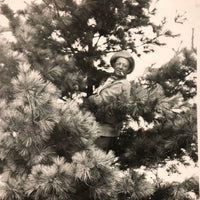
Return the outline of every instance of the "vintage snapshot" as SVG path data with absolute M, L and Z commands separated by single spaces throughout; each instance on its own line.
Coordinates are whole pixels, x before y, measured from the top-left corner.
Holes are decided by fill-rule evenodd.
M 200 0 L 194 0 L 9 0 L 0 0 L 0 200 L 199 200 L 199 189 L 198 128 L 198 115 L 200 111 L 198 105 L 198 81 L 197 52 L 199 40 L 198 24 L 200 17 Z

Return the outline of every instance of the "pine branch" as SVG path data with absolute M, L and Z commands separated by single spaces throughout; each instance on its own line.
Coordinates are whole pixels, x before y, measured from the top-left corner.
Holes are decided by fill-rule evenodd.
M 34 112 L 35 108 L 34 110 L 33 105 L 30 99 L 30 94 L 28 90 L 27 93 L 28 94 L 27 97 L 29 104 L 31 108 L 31 117 L 33 128 L 34 134 L 36 134 L 35 129 L 35 113 Z
M 94 48 L 96 48 L 100 39 L 102 35 L 100 33 L 97 40 L 97 41 L 94 46 Z

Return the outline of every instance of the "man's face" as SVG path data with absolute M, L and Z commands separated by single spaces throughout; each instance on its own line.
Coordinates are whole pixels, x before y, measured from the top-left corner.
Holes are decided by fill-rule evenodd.
M 130 69 L 130 65 L 128 60 L 124 58 L 117 58 L 117 59 L 114 65 L 115 65 L 114 72 L 114 74 L 118 77 L 126 77 L 126 76 Z

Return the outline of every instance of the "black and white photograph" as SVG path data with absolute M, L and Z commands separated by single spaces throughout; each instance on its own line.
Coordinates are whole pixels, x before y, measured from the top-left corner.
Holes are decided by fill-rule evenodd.
M 200 14 L 200 0 L 0 0 L 0 200 L 196 200 L 200 199 L 199 173 L 200 137 L 200 111 L 198 103 L 200 99 L 198 86 L 200 82 L 197 75 L 200 74 L 198 55 L 200 28 L 199 24 Z

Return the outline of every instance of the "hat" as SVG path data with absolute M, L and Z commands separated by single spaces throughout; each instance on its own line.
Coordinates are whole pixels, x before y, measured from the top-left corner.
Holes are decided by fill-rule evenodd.
M 116 59 L 121 57 L 127 59 L 129 61 L 130 65 L 130 69 L 128 73 L 128 74 L 132 72 L 133 71 L 135 66 L 135 62 L 132 56 L 131 55 L 131 54 L 124 50 L 120 51 L 116 53 L 111 57 L 110 62 L 111 65 L 114 69 L 115 67 L 114 62 L 115 64 Z

